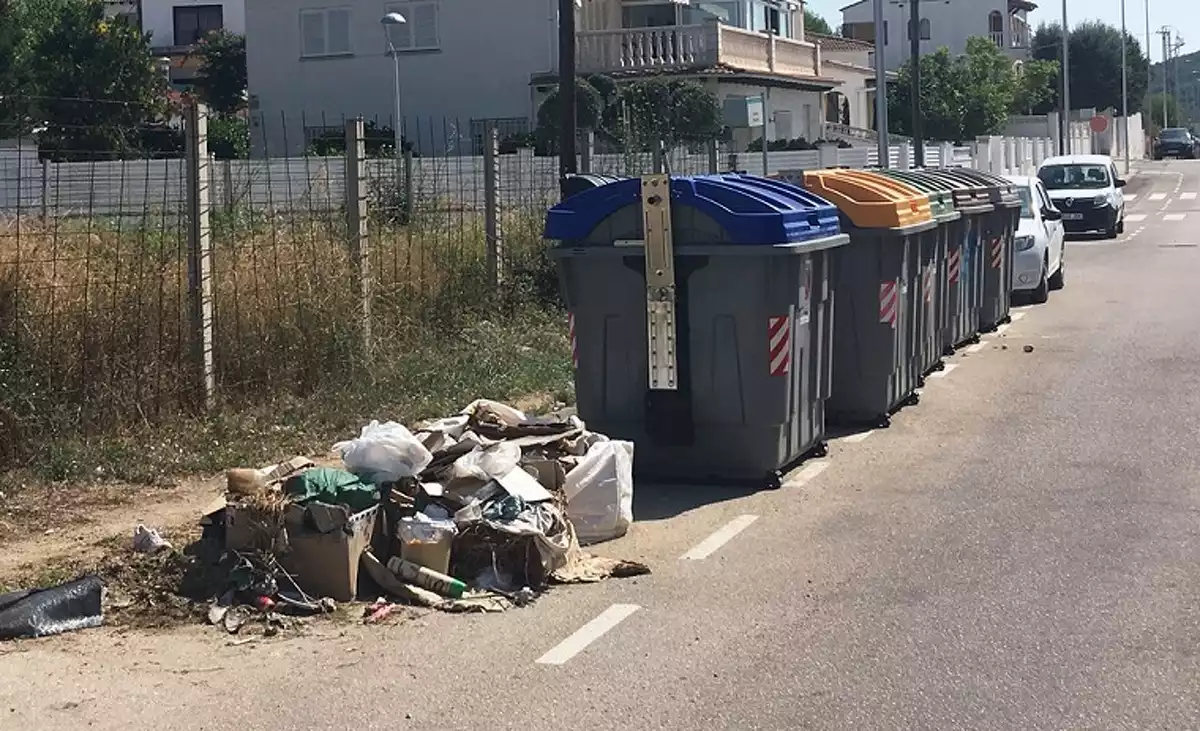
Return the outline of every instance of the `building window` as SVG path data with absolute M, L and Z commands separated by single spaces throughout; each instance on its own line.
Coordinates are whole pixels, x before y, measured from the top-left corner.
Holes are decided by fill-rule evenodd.
M 387 7 L 387 12 L 397 12 L 406 19 L 406 23 L 388 27 L 388 40 L 397 51 L 423 51 L 440 49 L 439 16 L 439 9 L 437 0 L 415 0 L 410 2 L 395 3 Z
M 350 25 L 351 13 L 349 8 L 330 8 L 328 9 L 305 10 L 300 12 L 301 34 L 301 57 L 316 57 L 352 54 L 350 38 Z
M 992 11 L 988 17 L 989 35 L 990 39 L 1000 47 L 1004 47 L 1004 22 L 1003 15 L 998 11 Z
M 919 40 L 930 40 L 931 36 L 930 20 L 926 18 L 922 18 L 919 23 Z M 907 26 L 907 39 L 911 41 L 912 39 L 912 21 L 909 19 Z
M 218 30 L 223 27 L 223 9 L 221 5 L 196 5 L 192 6 L 177 6 L 173 8 L 174 45 L 179 46 L 187 46 L 195 44 L 211 31 Z

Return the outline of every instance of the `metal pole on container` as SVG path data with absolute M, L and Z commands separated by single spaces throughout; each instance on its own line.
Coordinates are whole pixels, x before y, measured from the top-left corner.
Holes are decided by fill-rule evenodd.
M 1071 154 L 1070 111 L 1069 50 L 1069 27 L 1067 11 L 1067 0 L 1062 0 L 1062 113 L 1064 133 L 1062 137 L 1063 154 Z
M 577 172 L 576 150 L 577 130 L 576 105 L 577 92 L 576 85 L 576 31 L 575 14 L 576 0 L 558 0 L 559 40 L 559 84 L 558 91 L 560 110 L 559 160 L 561 196 L 566 197 L 568 177 Z
M 1163 95 L 1162 105 L 1163 109 L 1162 128 L 1164 129 L 1169 125 L 1168 114 L 1168 96 L 1169 92 L 1168 85 L 1169 42 L 1169 35 L 1170 31 L 1167 27 L 1163 27 L 1159 32 L 1162 38 L 1163 58 Z
M 1127 36 L 1126 27 L 1126 0 L 1121 0 L 1121 44 L 1122 108 L 1123 152 L 1125 173 L 1128 174 L 1130 169 L 1130 156 L 1129 149 L 1130 145 L 1128 115 L 1129 117 L 1128 94 Z
M 874 0 L 875 76 L 875 100 L 878 156 L 878 163 L 881 168 L 889 168 L 888 116 L 886 68 L 883 50 L 884 44 L 883 32 L 884 24 L 883 0 Z
M 1150 62 L 1152 51 L 1152 46 L 1150 16 L 1150 0 L 1144 0 L 1145 22 L 1145 51 L 1148 68 L 1147 69 L 1148 75 L 1145 96 L 1143 127 L 1143 133 L 1147 132 L 1152 125 L 1152 115 L 1150 101 L 1152 87 L 1149 76 L 1150 72 Z

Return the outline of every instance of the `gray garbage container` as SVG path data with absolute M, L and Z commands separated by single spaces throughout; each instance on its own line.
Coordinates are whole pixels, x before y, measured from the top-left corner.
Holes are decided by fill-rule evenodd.
M 989 332 L 1010 319 L 1010 311 L 1012 287 L 1012 263 L 1015 252 L 1015 233 L 1020 219 L 1020 201 L 1010 181 L 1000 176 L 978 170 L 963 168 L 958 171 L 960 175 L 972 180 L 987 192 L 994 211 L 983 218 L 982 254 L 983 258 L 983 293 L 980 311 L 980 332 Z
M 547 213 L 545 237 L 559 242 L 550 252 L 558 263 L 563 294 L 573 320 L 577 354 L 576 395 L 579 416 L 597 431 L 635 442 L 635 470 L 640 477 L 778 483 L 782 470 L 809 453 L 824 453 L 824 406 L 831 380 L 832 297 L 829 284 L 831 251 L 847 242 L 834 207 L 812 194 L 778 182 L 747 175 L 686 177 L 650 176 L 610 183 L 565 199 Z
M 922 235 L 938 226 L 931 215 L 929 197 L 905 184 L 877 173 L 861 170 L 834 169 L 804 172 L 801 182 L 807 190 L 835 203 L 842 216 L 842 227 L 850 236 L 850 244 L 837 251 L 835 289 L 834 377 L 826 414 L 831 423 L 879 426 L 889 425 L 891 413 L 904 404 L 917 402 L 916 390 L 922 376 L 918 358 L 920 329 L 910 325 L 915 314 L 911 299 L 922 285 L 922 273 L 914 263 Z

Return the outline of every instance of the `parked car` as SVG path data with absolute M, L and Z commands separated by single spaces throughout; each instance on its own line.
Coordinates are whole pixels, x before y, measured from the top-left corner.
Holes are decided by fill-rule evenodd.
M 1060 289 L 1065 285 L 1064 264 L 1064 231 L 1061 213 L 1052 202 L 1042 181 L 1036 177 L 1014 177 L 1009 177 L 1021 199 L 1021 215 L 1015 241 L 1016 247 L 1013 263 L 1013 291 L 1028 296 L 1032 302 L 1041 304 L 1047 301 L 1050 291 Z
M 1045 187 L 1053 204 L 1062 214 L 1062 224 L 1066 233 L 1103 232 L 1106 237 L 1113 238 L 1124 231 L 1125 202 L 1122 190 L 1126 183 L 1118 174 L 1111 157 L 1100 155 L 1070 155 L 1050 158 L 1043 162 L 1036 173 Z
M 1161 160 L 1165 157 L 1171 157 L 1193 159 L 1200 157 L 1200 141 L 1186 128 L 1164 128 L 1154 143 L 1153 156 L 1155 160 Z

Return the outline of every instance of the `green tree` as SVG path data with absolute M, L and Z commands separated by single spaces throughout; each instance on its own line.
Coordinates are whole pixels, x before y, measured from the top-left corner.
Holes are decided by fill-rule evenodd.
M 921 58 L 921 112 L 925 139 L 959 142 L 999 131 L 1003 126 L 1016 94 L 1017 80 L 1011 61 L 989 40 L 977 37 L 968 39 L 966 53 L 954 58 L 945 47 Z M 913 132 L 911 100 L 912 65 L 907 63 L 899 70 L 897 81 L 888 87 L 889 121 L 892 132 L 911 136 Z
M 195 83 L 195 89 L 198 97 L 215 111 L 222 114 L 234 114 L 246 107 L 247 74 L 245 40 L 243 36 L 224 30 L 209 32 L 197 45 L 195 52 L 201 59 L 201 65 Z
M 1121 33 L 1119 29 L 1100 22 L 1090 21 L 1080 24 L 1071 30 L 1069 39 L 1070 95 L 1073 109 L 1093 108 L 1122 110 L 1121 59 Z M 1128 63 L 1128 101 L 1131 115 L 1142 110 L 1142 104 L 1148 90 L 1149 76 L 1149 63 L 1136 37 L 1126 32 L 1126 52 Z M 1035 59 L 1050 61 L 1061 61 L 1061 25 L 1040 25 L 1032 38 L 1032 52 Z M 1052 98 L 1046 101 L 1036 111 L 1041 114 L 1060 105 L 1061 72 L 1056 75 Z
M 811 33 L 825 35 L 834 35 L 833 30 L 825 19 L 811 10 L 806 8 L 804 11 L 804 29 L 806 33 Z
M 25 6 L 25 27 L 30 36 L 26 64 L 30 88 L 38 97 L 35 113 L 45 129 L 40 138 L 42 148 L 60 157 L 99 152 L 124 152 L 140 150 L 143 132 L 139 127 L 160 117 L 166 106 L 166 82 L 151 54 L 147 35 L 123 21 L 107 19 L 103 0 L 28 0 Z
M 600 92 L 585 78 L 576 78 L 576 126 L 582 130 L 597 130 L 600 126 L 604 111 L 604 99 Z M 557 139 L 561 123 L 562 114 L 559 91 L 557 88 L 544 99 L 537 112 L 537 123 L 538 135 L 546 142 Z
M 1052 107 L 1055 94 L 1055 84 L 1059 76 L 1059 67 L 1056 61 L 1034 59 L 1021 65 L 1017 71 L 1015 93 L 1011 111 L 1015 114 L 1033 114 L 1044 113 Z
M 661 79 L 637 80 L 619 88 L 619 98 L 626 120 L 620 135 L 628 147 L 643 147 L 659 139 L 669 148 L 688 143 L 702 142 L 719 137 L 723 131 L 720 105 L 716 95 L 697 82 L 674 79 Z
M 10 0 L 0 0 L 0 139 L 20 134 L 26 130 L 28 110 L 26 68 L 23 62 L 22 49 L 26 35 L 22 17 L 16 4 Z
M 1174 96 L 1158 93 L 1150 96 L 1148 100 L 1150 126 L 1152 131 L 1157 132 L 1165 126 L 1180 126 L 1181 119 L 1179 106 Z M 1167 118 L 1165 125 L 1163 115 L 1165 98 Z

